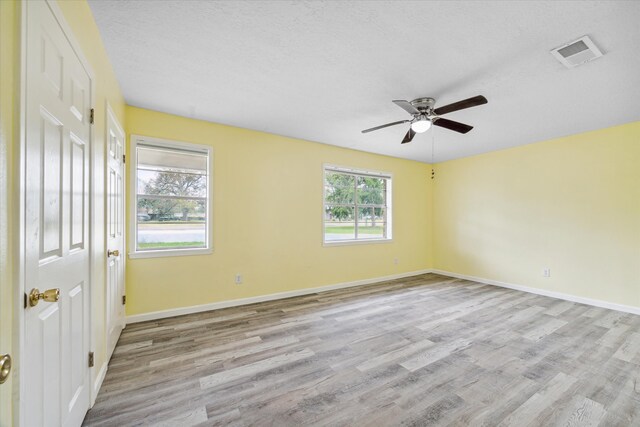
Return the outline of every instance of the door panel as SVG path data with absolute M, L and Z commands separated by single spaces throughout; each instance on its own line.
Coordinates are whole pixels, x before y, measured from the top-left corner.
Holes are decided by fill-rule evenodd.
M 56 338 L 61 335 L 61 318 L 58 304 L 52 304 L 39 313 L 37 322 L 35 326 L 34 331 L 40 332 L 32 347 L 37 346 L 47 350 L 47 352 L 40 352 L 37 356 L 42 372 L 34 372 L 34 374 L 39 373 L 42 378 L 44 384 L 60 384 L 61 380 L 61 374 L 60 365 L 61 361 L 60 340 Z M 61 420 L 62 396 L 58 393 L 48 393 L 44 388 L 37 390 L 32 390 L 37 392 L 38 400 L 42 399 L 44 410 L 42 414 L 38 414 L 34 410 L 32 415 L 41 416 L 41 418 L 34 416 L 35 423 L 26 425 L 46 425 L 46 420 Z M 30 367 L 35 365 L 29 364 Z
M 85 89 L 82 84 L 75 79 L 71 79 L 71 105 L 70 110 L 77 120 L 81 122 L 83 121 L 84 112 L 86 111 L 87 107 L 85 104 Z
M 41 260 L 45 260 L 53 256 L 61 256 L 61 250 L 62 207 L 61 198 L 63 189 L 62 176 L 62 165 L 63 157 L 62 152 L 64 127 L 58 119 L 44 110 L 40 111 L 42 115 L 40 132 L 42 136 L 42 167 L 41 176 L 42 200 L 40 204 L 41 248 Z
M 25 147 L 24 264 L 25 289 L 28 294 L 33 290 L 60 289 L 59 300 L 41 301 L 25 309 L 24 352 L 22 369 L 21 408 L 23 424 L 29 426 L 79 426 L 89 406 L 90 378 L 88 363 L 89 341 L 89 292 L 90 263 L 88 243 L 89 160 L 90 126 L 87 118 L 90 102 L 91 80 L 63 32 L 48 4 L 40 1 L 26 3 L 27 27 L 26 51 Z
M 116 238 L 117 204 L 116 197 L 117 199 L 117 191 L 109 191 L 108 194 L 109 199 L 108 204 L 108 236 L 110 240 Z M 110 168 L 108 171 L 109 175 L 108 185 L 110 189 L 116 188 L 116 171 Z
M 63 95 L 62 89 L 63 87 L 63 58 L 58 48 L 48 35 L 48 29 L 43 27 L 39 36 L 41 37 L 40 45 L 41 67 L 44 79 L 49 83 L 48 87 L 55 96 L 62 99 Z
M 69 353 L 67 359 L 71 365 L 85 365 L 87 356 L 81 346 L 75 343 L 82 343 L 83 325 L 83 320 L 85 316 L 84 293 L 85 283 L 81 282 L 69 292 L 69 320 L 68 329 L 71 335 L 69 340 L 71 345 L 68 349 Z M 69 395 L 76 396 L 81 390 L 84 384 L 84 378 L 81 370 L 70 369 L 71 375 L 69 383 Z
M 86 178 L 85 164 L 84 160 L 87 156 L 85 148 L 86 144 L 75 135 L 71 134 L 71 165 L 70 169 L 71 173 L 71 187 L 70 191 L 71 197 L 71 213 L 70 217 L 71 237 L 70 243 L 71 249 L 80 249 L 84 248 L 84 238 L 85 212 L 84 195 L 87 190 L 85 187 Z

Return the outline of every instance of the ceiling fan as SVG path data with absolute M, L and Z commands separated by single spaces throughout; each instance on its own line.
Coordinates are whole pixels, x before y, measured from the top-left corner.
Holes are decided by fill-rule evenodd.
M 464 134 L 474 128 L 472 126 L 440 117 L 441 115 L 468 108 L 484 104 L 488 102 L 484 96 L 480 95 L 434 109 L 435 99 L 426 97 L 416 99 L 410 102 L 405 100 L 394 100 L 393 102 L 413 116 L 412 120 L 404 120 L 390 123 L 363 130 L 362 133 L 366 133 L 395 125 L 407 123 L 412 123 L 401 144 L 410 143 L 416 133 L 421 133 L 425 132 L 433 125 L 438 126 Z

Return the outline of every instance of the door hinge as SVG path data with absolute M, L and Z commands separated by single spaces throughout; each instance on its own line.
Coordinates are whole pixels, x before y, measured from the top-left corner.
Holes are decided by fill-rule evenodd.
M 91 108 L 90 111 L 90 115 L 89 120 L 90 124 L 94 124 L 95 117 L 95 113 L 94 108 Z
M 126 155 L 123 154 L 122 159 L 123 164 L 126 163 Z
M 125 305 L 126 303 L 126 295 L 123 295 L 122 298 L 122 305 Z
M 88 361 L 88 366 L 90 367 L 94 367 L 94 352 L 89 352 Z

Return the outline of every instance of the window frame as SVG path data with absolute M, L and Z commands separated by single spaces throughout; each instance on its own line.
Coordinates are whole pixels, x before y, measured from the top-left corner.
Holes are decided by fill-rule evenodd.
M 393 205 L 393 173 L 342 166 L 326 163 L 322 167 L 322 198 L 321 221 L 321 231 L 323 246 L 338 246 L 389 243 L 393 241 L 393 223 L 392 219 Z M 327 240 L 325 232 L 326 187 L 325 185 L 327 172 L 336 172 L 357 176 L 363 176 L 381 178 L 386 179 L 386 195 L 384 208 L 386 216 L 386 236 L 381 238 L 368 238 L 337 240 Z M 354 225 L 357 229 L 358 216 L 357 190 L 354 196 Z
M 154 258 L 180 256 L 205 255 L 213 253 L 213 150 L 211 146 L 180 141 L 162 139 L 138 135 L 130 135 L 130 154 L 131 158 L 130 165 L 130 200 L 129 251 L 128 255 L 130 259 L 143 258 Z M 207 178 L 206 217 L 205 230 L 206 246 L 202 248 L 182 248 L 141 250 L 137 249 L 138 218 L 137 211 L 137 203 L 138 199 L 137 184 L 138 179 L 137 150 L 138 144 L 170 149 L 204 153 L 208 156 L 207 169 Z

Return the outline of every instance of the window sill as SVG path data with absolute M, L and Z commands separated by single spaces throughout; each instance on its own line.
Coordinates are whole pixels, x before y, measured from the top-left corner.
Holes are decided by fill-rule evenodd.
M 130 259 L 155 258 L 182 256 L 207 255 L 213 253 L 212 248 L 199 248 L 197 249 L 178 249 L 156 250 L 132 252 L 128 255 Z
M 351 240 L 324 241 L 322 245 L 326 247 L 339 246 L 359 245 L 370 244 L 377 244 L 392 243 L 392 237 L 387 239 L 383 239 Z

